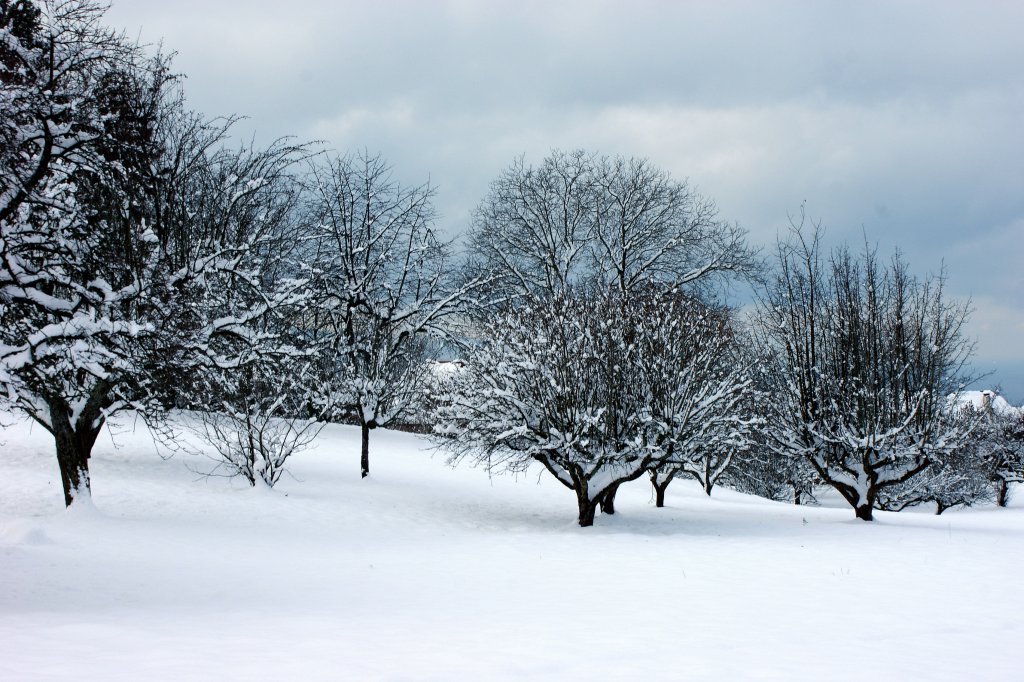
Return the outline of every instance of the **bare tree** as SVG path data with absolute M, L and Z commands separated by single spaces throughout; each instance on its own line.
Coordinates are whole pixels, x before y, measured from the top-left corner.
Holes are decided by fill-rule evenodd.
M 590 233 L 587 240 L 588 266 L 600 279 L 614 284 L 624 292 L 653 281 L 679 286 L 706 281 L 714 274 L 740 274 L 749 272 L 754 264 L 753 254 L 745 242 L 745 232 L 736 225 L 720 221 L 715 203 L 696 192 L 687 182 L 676 180 L 644 159 L 601 156 L 587 159 L 590 184 Z
M 650 478 L 656 494 L 656 506 L 663 507 L 667 486 L 681 473 L 697 479 L 708 495 L 717 481 L 726 474 L 736 454 L 746 448 L 756 418 L 743 408 L 752 391 L 749 363 L 745 360 L 729 311 L 711 306 L 675 290 L 654 294 L 661 299 L 648 304 L 634 331 L 644 362 L 639 364 L 632 379 L 642 388 L 636 396 L 645 414 L 644 440 L 648 445 L 659 453 L 650 471 Z
M 773 379 L 768 438 L 779 455 L 805 457 L 823 481 L 837 490 L 863 520 L 870 520 L 883 489 L 906 483 L 926 470 L 930 463 L 959 447 L 965 434 L 961 425 L 942 408 L 949 394 L 957 392 L 972 345 L 962 334 L 968 306 L 947 300 L 943 276 L 916 279 L 898 253 L 887 267 L 881 264 L 872 248 L 855 258 L 847 249 L 834 250 L 827 264 L 822 262 L 819 246 L 820 232 L 795 229 L 790 241 L 778 243 L 776 278 L 764 294 L 760 307 L 759 333 Z
M 578 492 L 581 523 L 589 524 L 589 503 L 599 504 L 603 512 L 612 513 L 618 484 L 634 476 L 637 462 L 663 460 L 669 443 L 678 442 L 688 428 L 673 422 L 658 439 L 643 432 L 637 421 L 639 412 L 657 408 L 636 387 L 645 365 L 633 356 L 651 324 L 640 312 L 646 305 L 679 336 L 686 336 L 682 327 L 669 322 L 667 315 L 684 314 L 681 287 L 693 294 L 731 276 L 751 272 L 756 262 L 740 228 L 718 220 L 714 204 L 644 160 L 601 157 L 582 152 L 554 152 L 535 168 L 520 158 L 498 177 L 477 210 L 469 236 L 469 274 L 494 274 L 484 306 L 476 312 L 486 353 L 518 353 L 530 357 L 543 352 L 557 358 L 567 347 L 556 346 L 546 350 L 512 339 L 502 325 L 532 325 L 535 333 L 542 331 L 535 325 L 570 326 L 583 340 L 594 336 L 585 326 L 600 322 L 604 333 L 621 345 L 625 357 L 619 362 L 610 345 L 602 361 L 607 367 L 600 384 L 588 374 L 595 367 L 579 367 L 563 378 L 585 384 L 563 390 L 585 392 L 574 397 L 588 407 L 561 415 L 583 420 L 577 425 L 559 422 L 559 432 L 590 433 L 595 410 L 600 410 L 601 454 L 555 453 L 549 447 L 539 461 L 557 461 L 565 472 L 580 466 L 576 474 L 555 474 Z M 690 384 L 659 389 L 709 397 L 718 387 Z M 590 321 L 585 318 L 588 306 L 619 306 Z M 502 445 L 485 445 L 489 437 L 483 431 L 473 443 L 489 451 Z M 519 384 L 518 388 L 540 401 L 538 389 Z M 689 357 L 674 359 L 695 363 L 685 371 L 694 370 L 704 359 Z M 674 380 L 685 381 L 685 372 L 666 369 Z M 476 352 L 476 371 L 485 371 L 483 356 Z M 675 413 L 662 415 L 669 422 L 688 419 Z M 570 317 L 543 317 L 557 309 Z M 666 405 L 665 410 L 683 406 L 686 400 L 678 397 L 678 404 Z M 546 328 L 543 339 L 558 338 Z M 544 415 L 546 402 L 534 409 Z M 465 384 L 464 389 L 474 391 L 482 388 Z M 595 354 L 597 346 L 582 352 Z M 702 378 L 713 379 L 710 370 Z
M 1007 505 L 1012 484 L 1024 482 L 1024 408 L 1014 408 L 992 391 L 983 391 L 981 404 L 956 405 L 957 416 L 968 423 L 971 429 L 971 436 L 966 448 L 976 461 L 986 480 L 992 488 L 997 505 L 1003 508 Z
M 597 508 L 621 483 L 641 477 L 654 461 L 654 452 L 645 448 L 639 433 L 639 404 L 626 392 L 630 389 L 623 380 L 640 362 L 637 346 L 622 332 L 628 327 L 617 320 L 624 307 L 617 294 L 604 287 L 565 290 L 539 305 L 513 308 L 497 314 L 486 323 L 482 342 L 470 348 L 464 368 L 452 377 L 451 393 L 442 400 L 437 419 L 437 433 L 447 438 L 441 445 L 451 450 L 453 463 L 468 458 L 495 471 L 523 471 L 536 461 L 576 495 L 579 526 L 592 526 Z M 627 315 L 636 312 L 626 305 Z
M 536 168 L 519 158 L 495 180 L 475 214 L 468 238 L 472 272 L 495 274 L 493 301 L 506 301 L 524 297 L 541 299 L 582 283 L 601 280 L 624 292 L 652 281 L 678 285 L 704 286 L 717 275 L 745 274 L 756 266 L 754 255 L 745 242 L 745 232 L 735 225 L 719 220 L 714 203 L 643 159 L 597 156 L 579 150 L 568 153 L 555 150 Z
M 447 320 L 464 310 L 468 294 L 478 285 L 474 280 L 457 287 L 451 283 L 448 244 L 440 240 L 433 225 L 432 188 L 428 185 L 409 188 L 398 185 L 382 158 L 364 155 L 336 158 L 312 170 L 307 222 L 319 238 L 312 259 L 317 300 L 306 324 L 322 352 L 325 401 L 336 406 L 334 418 L 354 417 L 361 429 L 361 475 L 369 474 L 369 431 L 396 422 L 419 404 L 431 339 L 445 336 Z
M 288 283 L 269 291 L 258 275 L 259 257 L 275 239 L 285 169 L 294 157 L 294 148 L 280 145 L 266 152 L 211 153 L 223 138 L 224 125 L 194 123 L 193 133 L 178 135 L 179 123 L 196 120 L 184 113 L 165 58 L 146 58 L 138 47 L 102 25 L 104 6 L 87 0 L 41 2 L 39 14 L 23 3 L 5 4 L 0 29 L 0 106 L 4 120 L 0 175 L 0 400 L 29 416 L 54 435 L 66 505 L 89 495 L 89 454 L 107 418 L 122 409 L 136 409 L 149 416 L 159 415 L 176 368 L 227 367 L 246 362 L 266 340 L 249 326 L 290 295 Z M 182 197 L 195 186 L 184 178 L 209 180 L 207 195 Z
M 962 447 L 945 453 L 929 462 L 929 466 L 917 475 L 901 483 L 881 489 L 877 502 L 877 508 L 889 511 L 897 511 L 927 503 L 934 504 L 938 516 L 948 509 L 959 507 L 969 507 L 993 501 L 994 491 L 988 480 L 984 459 L 980 456 L 977 448 L 972 442 L 966 442 Z
M 264 485 L 271 488 L 278 482 L 290 457 L 311 445 L 321 430 L 324 423 L 309 414 L 311 385 L 315 378 L 309 358 L 299 357 L 267 358 L 230 371 L 206 374 L 205 384 L 214 398 L 191 416 L 196 422 L 189 422 L 192 431 L 212 447 L 213 455 L 209 455 L 216 463 L 212 470 L 200 472 L 209 475 L 244 478 L 251 486 Z
M 593 232 L 595 187 L 592 178 L 590 157 L 580 151 L 567 154 L 555 151 L 537 169 L 527 165 L 521 156 L 493 182 L 489 192 L 476 210 L 468 238 L 472 274 L 494 273 L 499 277 L 492 284 L 496 300 L 502 301 L 515 296 L 530 296 L 538 298 L 563 291 L 584 281 L 590 275 L 587 244 Z

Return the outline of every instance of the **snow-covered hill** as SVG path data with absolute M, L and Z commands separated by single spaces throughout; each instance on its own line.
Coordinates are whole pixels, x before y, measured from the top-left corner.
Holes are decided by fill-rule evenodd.
M 856 521 L 848 508 L 795 507 L 717 490 L 711 499 L 686 481 L 671 485 L 666 509 L 656 509 L 643 481 L 621 489 L 616 517 L 600 517 L 594 529 L 576 527 L 573 496 L 546 475 L 491 479 L 480 469 L 451 469 L 416 436 L 384 431 L 372 434 L 371 479 L 359 480 L 357 430 L 329 426 L 314 450 L 298 455 L 276 490 L 252 490 L 233 480 L 200 478 L 193 471 L 210 463 L 180 453 L 163 460 L 145 432 L 122 420 L 114 443 L 105 432 L 92 460 L 95 508 L 65 512 L 49 435 L 18 422 L 0 432 L 0 680 L 721 680 L 1018 679 L 1022 668 L 1017 647 L 1024 630 L 1020 568 L 1024 563 L 1024 507 L 929 513 L 880 514 L 872 525 Z

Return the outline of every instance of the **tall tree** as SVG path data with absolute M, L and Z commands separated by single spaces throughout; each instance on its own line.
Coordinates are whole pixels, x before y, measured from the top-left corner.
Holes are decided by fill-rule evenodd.
M 772 377 L 768 437 L 779 455 L 805 457 L 820 478 L 843 496 L 860 519 L 870 520 L 883 489 L 903 484 L 926 470 L 931 462 L 960 446 L 966 432 L 943 408 L 949 394 L 957 392 L 971 347 L 963 332 L 968 313 L 967 305 L 949 301 L 945 293 L 944 276 L 916 279 L 898 254 L 885 266 L 869 247 L 857 258 L 846 249 L 836 249 L 825 263 L 820 252 L 820 231 L 795 230 L 790 241 L 778 243 L 776 278 L 764 294 L 760 306 L 759 333 L 768 369 Z
M 641 323 L 635 313 L 644 307 L 644 300 L 666 316 L 671 291 L 693 295 L 756 268 L 755 255 L 746 245 L 744 230 L 719 219 L 713 203 L 645 160 L 598 156 L 581 151 L 552 153 L 535 167 L 520 158 L 498 176 L 475 213 L 469 236 L 469 273 L 494 275 L 482 308 L 475 311 L 484 337 L 507 339 L 509 332 L 494 327 L 495 320 L 514 325 L 535 322 L 549 309 L 563 309 L 572 314 L 588 295 L 606 304 L 620 306 L 603 317 L 606 332 L 632 349 L 641 335 L 630 328 Z M 631 430 L 630 438 L 644 441 L 635 424 L 619 425 L 619 415 L 635 413 L 640 407 L 626 402 L 644 365 L 635 363 L 628 371 L 623 363 L 615 372 L 607 372 L 601 388 L 603 433 Z M 636 461 L 650 457 L 650 452 L 622 453 L 624 437 L 606 450 L 629 462 L 629 477 Z M 617 485 L 599 486 L 601 510 L 612 513 Z M 710 388 L 692 384 L 664 388 L 670 392 L 691 390 L 691 396 Z M 598 410 L 596 393 L 587 399 L 589 406 Z M 573 426 L 570 431 L 591 428 L 586 422 Z M 564 324 L 558 318 L 543 320 L 548 325 Z M 663 435 L 660 442 L 671 443 L 677 437 Z M 666 370 L 675 379 L 683 380 L 675 370 Z M 594 461 L 609 462 L 609 456 L 602 455 Z M 592 381 L 581 373 L 575 380 Z M 650 401 L 643 399 L 644 409 L 651 409 Z M 582 329 L 583 320 L 571 323 Z M 523 307 L 522 320 L 515 311 Z M 581 519 L 587 518 L 584 504 Z
M 18 17 L 7 4 L 0 25 L 3 139 L 0 189 L 0 400 L 34 419 L 54 436 L 67 506 L 90 493 L 88 456 L 108 416 L 130 407 L 148 415 L 158 415 L 176 369 L 237 365 L 253 354 L 263 338 L 249 326 L 289 295 L 290 284 L 267 290 L 257 271 L 276 234 L 284 170 L 295 156 L 292 149 L 280 145 L 266 152 L 220 150 L 226 126 L 207 123 L 184 112 L 164 57 L 146 58 L 140 48 L 102 25 L 104 6 L 87 0 L 44 2 L 33 23 Z
M 469 293 L 478 285 L 474 279 L 455 287 L 450 276 L 449 245 L 440 239 L 434 226 L 433 191 L 429 185 L 405 187 L 394 181 L 390 168 L 380 157 L 363 154 L 330 159 L 325 165 L 313 166 L 307 220 L 310 231 L 319 237 L 311 257 L 316 299 L 308 326 L 323 354 L 324 401 L 336 406 L 335 417 L 353 416 L 361 428 L 361 476 L 369 475 L 369 431 L 398 421 L 418 405 L 426 375 L 429 343 L 447 334 L 446 322 L 464 310 Z

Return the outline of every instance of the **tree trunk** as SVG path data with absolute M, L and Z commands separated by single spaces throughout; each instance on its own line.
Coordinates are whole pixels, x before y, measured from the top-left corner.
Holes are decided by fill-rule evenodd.
M 80 497 L 87 497 L 91 495 L 90 481 L 88 465 L 88 453 L 82 451 L 77 442 L 70 428 L 55 428 L 55 436 L 56 450 L 62 481 L 66 507 L 70 507 L 75 500 Z
M 91 452 L 103 424 L 102 419 L 89 413 L 83 414 L 73 426 L 69 419 L 69 410 L 64 403 L 54 402 L 50 407 L 50 416 L 63 488 L 66 507 L 70 507 L 77 498 L 91 496 L 91 486 L 89 472 L 89 460 Z
M 579 480 L 574 477 L 575 485 L 573 489 L 577 497 L 578 509 L 578 524 L 582 527 L 589 527 L 594 524 L 595 516 L 600 502 L 600 498 L 593 500 L 590 499 L 588 486 L 585 480 Z
M 578 524 L 582 527 L 588 527 L 593 526 L 598 505 L 596 502 L 580 498 L 578 501 L 579 507 Z
M 856 518 L 866 521 L 873 521 L 873 504 L 863 503 L 855 507 Z
M 801 490 L 795 483 L 791 481 L 790 484 L 793 490 L 794 500 L 794 505 L 798 506 L 802 504 L 802 497 Z
M 711 496 L 714 485 L 715 485 L 713 481 L 709 477 L 705 479 L 703 486 L 705 492 L 707 496 Z
M 941 502 L 937 501 L 936 502 L 936 510 L 935 514 L 937 515 L 941 515 L 946 508 Z
M 614 484 L 605 490 L 599 498 L 599 502 L 602 513 L 609 514 L 615 514 L 614 500 L 619 484 Z
M 665 503 L 665 497 L 668 485 L 670 481 L 667 481 L 660 485 L 656 482 L 652 482 L 655 492 L 655 503 L 657 508 L 663 508 Z
M 370 423 L 363 421 L 361 424 L 361 478 L 366 478 L 369 474 L 369 434 L 371 427 Z
M 1000 507 L 1006 507 L 1008 502 L 1008 481 L 1004 478 L 1000 478 L 998 483 L 997 492 L 997 505 Z
M 666 475 L 665 481 L 659 482 L 657 469 L 649 472 L 650 479 L 655 491 L 655 501 L 656 507 L 660 508 L 664 507 L 666 492 L 669 485 L 674 479 L 676 472 L 672 471 Z

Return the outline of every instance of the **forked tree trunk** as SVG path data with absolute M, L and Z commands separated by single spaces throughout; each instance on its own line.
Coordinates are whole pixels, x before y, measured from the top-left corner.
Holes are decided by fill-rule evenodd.
M 87 496 L 91 494 L 87 452 L 83 452 L 76 441 L 74 434 L 69 428 L 59 428 L 55 427 L 54 432 L 57 456 L 62 480 L 64 496 L 66 506 L 70 507 L 75 500 L 82 496 Z
M 669 480 L 661 484 L 651 481 L 655 491 L 655 503 L 657 508 L 663 508 L 665 504 L 665 499 L 667 488 L 670 482 Z
M 665 480 L 659 482 L 658 473 L 657 469 L 649 472 L 649 477 L 655 492 L 655 503 L 657 508 L 663 508 L 665 504 L 666 491 L 669 485 L 674 479 L 677 471 L 671 471 L 666 476 Z
M 849 486 L 841 485 L 831 482 L 833 486 L 854 509 L 856 518 L 866 521 L 873 521 L 873 510 L 878 497 L 879 489 L 873 484 L 869 485 L 866 491 L 862 492 L 861 490 Z
M 61 476 L 66 507 L 70 507 L 75 500 L 83 496 L 87 497 L 91 495 L 91 486 L 89 472 L 89 460 L 93 446 L 103 425 L 103 421 L 96 408 L 94 415 L 92 410 L 88 410 L 80 416 L 76 423 L 72 424 L 69 419 L 69 413 L 66 404 L 55 402 L 50 407 L 50 420 L 55 441 L 56 451 Z

